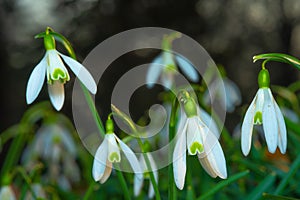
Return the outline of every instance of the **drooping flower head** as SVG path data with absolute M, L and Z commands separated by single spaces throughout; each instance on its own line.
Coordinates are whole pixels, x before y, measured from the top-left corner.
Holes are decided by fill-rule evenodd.
M 227 178 L 226 162 L 224 156 L 223 151 L 218 141 L 219 132 L 212 118 L 203 110 L 198 107 L 194 100 L 186 90 L 181 93 L 180 101 L 184 111 L 181 117 L 179 127 L 177 131 L 177 139 L 174 150 L 173 155 L 173 169 L 174 177 L 176 185 L 179 189 L 183 189 L 184 185 L 186 170 L 186 149 L 189 155 L 197 155 L 200 162 L 202 166 L 208 174 L 214 178 L 218 176 L 223 179 Z
M 174 54 L 171 49 L 172 49 L 172 41 L 177 38 L 181 36 L 178 32 L 171 34 L 164 37 L 162 45 L 163 52 L 156 57 L 151 64 L 147 73 L 146 79 L 147 87 L 152 88 L 157 81 L 161 77 L 162 84 L 167 88 L 172 88 L 174 85 L 174 79 L 179 72 L 178 66 L 183 72 L 191 81 L 196 82 L 200 79 L 194 67 L 188 60 L 188 59 L 180 55 Z
M 263 129 L 269 152 L 274 154 L 278 145 L 281 153 L 286 153 L 287 141 L 286 128 L 283 116 L 273 96 L 269 87 L 270 83 L 270 79 L 268 70 L 262 69 L 258 75 L 258 79 L 259 89 L 249 107 L 246 113 L 242 124 L 241 133 L 241 143 L 242 151 L 245 156 L 250 152 L 253 128 L 254 125 L 263 125 Z
M 100 183 L 104 183 L 109 177 L 112 171 L 113 163 L 121 163 L 121 157 L 120 150 L 122 150 L 126 158 L 127 158 L 132 169 L 138 178 L 139 179 L 143 179 L 142 171 L 139 162 L 134 153 L 126 144 L 115 135 L 114 130 L 113 120 L 109 117 L 106 123 L 106 132 L 105 137 L 102 143 L 98 148 L 96 152 L 93 164 L 92 173 L 93 177 L 95 181 L 100 181 Z
M 72 58 L 67 56 L 60 53 L 56 50 L 55 40 L 51 33 L 51 29 L 47 28 L 45 33 L 44 40 L 44 44 L 46 51 L 45 55 L 38 65 L 34 69 L 31 74 L 27 84 L 26 94 L 26 98 L 27 104 L 31 104 L 37 97 L 41 90 L 46 76 L 47 77 L 48 89 L 50 99 L 52 103 L 56 110 L 60 110 L 63 105 L 65 96 L 64 95 L 64 84 L 71 79 L 63 61 L 68 65 L 73 72 L 91 93 L 95 94 L 97 90 L 96 83 L 91 75 L 84 66 Z

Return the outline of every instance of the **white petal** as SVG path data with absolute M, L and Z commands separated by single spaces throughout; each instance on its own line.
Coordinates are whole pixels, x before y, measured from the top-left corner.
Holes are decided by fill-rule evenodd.
M 197 105 L 197 109 L 198 115 L 199 115 L 201 119 L 204 123 L 209 129 L 213 133 L 214 133 L 217 138 L 219 138 L 220 134 L 220 132 L 216 123 L 214 119 L 204 110 L 198 106 Z
M 46 55 L 34 69 L 31 74 L 27 84 L 26 94 L 26 98 L 27 104 L 31 104 L 37 97 L 41 90 L 45 79 L 47 66 L 46 57 Z
M 100 183 L 102 184 L 106 182 L 106 181 L 110 176 L 112 169 L 112 163 L 107 160 L 106 163 L 106 167 L 103 175 L 101 179 L 100 178 Z
M 115 134 L 106 134 L 105 137 L 107 138 L 108 146 L 108 160 L 111 162 L 120 162 L 121 160 L 120 150 L 116 140 L 116 138 Z
M 143 178 L 139 178 L 136 173 L 134 176 L 134 196 L 138 196 L 140 194 L 143 184 L 143 180 L 144 180 Z
M 180 55 L 176 55 L 175 57 L 177 62 L 178 62 L 180 68 L 187 77 L 194 82 L 196 82 L 200 79 L 199 78 L 198 74 L 193 65 L 189 62 L 187 58 L 183 57 Z
M 268 89 L 264 89 L 264 96 L 265 100 L 264 102 L 262 115 L 264 134 L 265 132 L 265 138 L 267 143 L 268 149 L 270 153 L 275 153 L 277 147 L 278 139 L 278 134 L 279 132 L 278 125 L 276 117 L 276 114 L 273 102 L 273 98 L 269 92 Z
M 6 185 L 7 186 L 3 186 L 0 190 L 0 199 L 3 200 L 16 200 L 15 194 L 14 193 L 11 187 Z
M 194 116 L 196 117 L 188 118 L 187 124 L 187 131 L 186 135 L 187 141 L 187 145 L 188 151 L 190 155 L 196 155 L 198 151 L 199 154 L 200 153 L 203 151 L 199 152 L 199 149 L 194 152 L 192 152 L 191 148 L 194 143 L 199 143 L 197 144 L 203 145 L 203 141 L 202 141 L 200 132 L 197 119 L 199 119 L 199 117 L 198 116 Z
M 48 90 L 50 99 L 54 107 L 57 111 L 61 110 L 62 106 L 63 106 L 65 97 L 64 94 L 64 84 L 63 84 L 59 81 L 54 81 L 53 84 L 48 84 Z
M 228 112 L 232 112 L 234 110 L 235 106 L 240 104 L 241 102 L 241 94 L 239 89 L 235 83 L 229 79 L 227 78 L 223 78 L 225 90 L 226 96 L 226 107 Z
M 73 72 L 85 86 L 92 94 L 96 94 L 97 90 L 97 86 L 92 76 L 86 68 L 81 64 L 72 58 L 71 58 L 60 53 L 59 54 L 67 64 Z
M 278 145 L 281 152 L 283 155 L 286 151 L 287 145 L 287 134 L 286 127 L 285 123 L 284 118 L 277 104 L 274 99 L 273 99 L 275 110 L 277 118 L 278 125 L 279 130 Z
M 146 83 L 148 88 L 152 88 L 155 83 L 157 82 L 160 75 L 164 67 L 163 64 L 162 54 L 159 55 L 159 56 L 155 58 L 151 64 L 150 63 L 149 69 L 146 76 Z
M 95 155 L 94 158 L 93 166 L 92 170 L 92 174 L 95 181 L 99 181 L 103 176 L 106 168 L 106 164 L 108 153 L 108 147 L 107 138 L 105 137 L 102 143 L 97 150 Z
M 178 138 L 177 142 L 176 142 L 173 154 L 173 167 L 174 179 L 177 187 L 181 190 L 183 189 L 185 181 L 186 169 L 186 136 L 187 122 L 183 128 L 184 129 L 179 129 L 176 134 Z
M 256 107 L 256 102 L 258 95 L 258 93 L 257 93 L 246 112 L 242 125 L 241 130 L 241 143 L 242 151 L 245 156 L 247 156 L 251 148 L 251 143 L 253 130 L 254 118 Z
M 143 172 L 141 168 L 137 158 L 133 151 L 121 140 L 116 136 L 115 136 L 120 146 L 120 147 L 128 160 L 130 165 L 132 169 L 136 175 L 138 179 L 142 179 L 143 177 Z
M 68 72 L 68 71 L 65 66 L 59 55 L 59 52 L 55 50 L 48 50 L 47 53 L 47 58 L 48 66 L 47 71 L 48 75 L 51 80 L 63 80 L 68 81 L 70 78 Z M 55 72 L 58 68 L 62 73 L 56 74 Z

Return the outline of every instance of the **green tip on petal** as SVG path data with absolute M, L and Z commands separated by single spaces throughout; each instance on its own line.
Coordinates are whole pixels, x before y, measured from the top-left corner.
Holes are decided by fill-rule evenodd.
M 262 112 L 258 111 L 258 113 L 257 111 L 254 117 L 254 124 L 261 125 L 262 123 Z
M 270 77 L 269 73 L 267 69 L 262 69 L 259 73 L 258 78 L 258 82 L 259 88 L 262 88 L 269 87 L 270 83 Z
M 119 154 L 116 152 L 112 152 L 109 156 L 108 160 L 113 163 L 114 162 L 120 162 L 121 159 L 120 158 Z
M 190 149 L 191 155 L 195 155 L 197 152 L 200 153 L 204 151 L 203 145 L 197 142 L 193 142 L 191 146 L 190 145 Z

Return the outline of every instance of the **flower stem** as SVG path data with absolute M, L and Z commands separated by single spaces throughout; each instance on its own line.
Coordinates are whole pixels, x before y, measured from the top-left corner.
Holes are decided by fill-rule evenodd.
M 172 160 L 172 153 L 174 149 L 174 146 L 172 140 L 174 139 L 175 135 L 176 116 L 176 114 L 178 106 L 178 102 L 176 96 L 173 100 L 171 112 L 169 127 L 169 148 L 170 146 L 169 153 L 169 160 Z M 172 162 L 168 167 L 169 178 L 168 197 L 169 200 L 175 200 L 176 198 L 176 187 L 174 183 L 173 166 Z
M 119 181 L 121 185 L 122 189 L 124 193 L 124 197 L 126 200 L 130 200 L 131 199 L 130 197 L 129 190 L 126 183 L 123 173 L 119 170 L 116 170 Z

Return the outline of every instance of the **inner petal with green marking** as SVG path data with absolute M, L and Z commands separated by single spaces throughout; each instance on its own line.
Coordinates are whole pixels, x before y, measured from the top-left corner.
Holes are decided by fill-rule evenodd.
M 60 68 L 55 68 L 51 75 L 51 79 L 54 80 L 59 80 L 63 83 L 64 83 L 69 80 L 69 77 L 68 72 L 67 72 Z
M 203 145 L 196 141 L 192 143 L 189 148 L 190 149 L 191 155 L 196 155 L 196 153 L 200 153 L 204 151 L 204 149 Z
M 113 152 L 111 153 L 110 154 L 108 160 L 113 163 L 114 162 L 120 162 L 121 160 L 120 156 L 117 152 Z
M 262 120 L 262 112 L 259 111 L 255 113 L 254 120 L 254 124 L 259 125 L 261 125 L 263 121 Z

